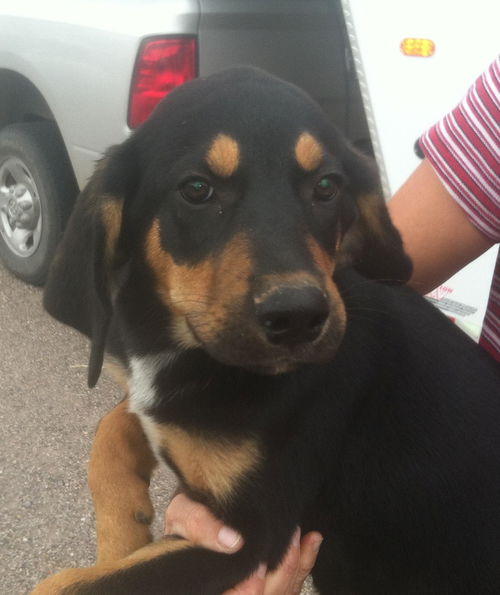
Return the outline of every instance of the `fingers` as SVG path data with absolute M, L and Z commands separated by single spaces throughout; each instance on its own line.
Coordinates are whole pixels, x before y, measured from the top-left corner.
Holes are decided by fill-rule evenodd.
M 300 559 L 300 531 L 298 528 L 294 534 L 288 550 L 279 567 L 274 571 L 268 574 L 266 581 L 264 592 L 265 595 L 290 595 L 296 592 L 292 590 L 295 586 Z
M 265 564 L 261 564 L 256 572 L 254 573 L 247 579 L 232 589 L 222 594 L 224 595 L 263 595 L 266 579 L 266 574 L 267 568 Z
M 323 537 L 318 532 L 311 532 L 305 535 L 301 542 L 299 528 L 293 537 L 289 548 L 280 566 L 274 571 L 266 575 L 266 567 L 262 563 L 256 572 L 238 586 L 228 591 L 223 595 L 299 595 L 303 585 L 304 581 L 314 566 Z M 210 511 L 204 506 L 191 500 L 181 493 L 174 497 L 166 511 L 165 520 L 165 532 L 182 536 L 196 544 L 218 552 L 231 553 L 237 551 L 243 546 L 243 540 L 241 536 L 212 515 Z
M 322 541 L 322 536 L 316 532 L 308 533 L 300 542 L 300 530 L 298 529 L 295 533 L 288 551 L 280 566 L 273 572 L 268 574 L 265 582 L 264 595 L 299 595 L 303 585 L 304 581 L 313 567 Z
M 266 575 L 265 566 L 261 565 L 256 573 L 236 587 L 228 591 L 222 595 L 299 595 L 301 591 L 304 581 L 313 567 L 322 541 L 322 536 L 316 532 L 308 533 L 300 542 L 300 533 L 298 529 L 293 537 L 288 551 L 280 566 L 274 571 Z
M 312 570 L 316 561 L 317 557 L 323 538 L 319 532 L 310 532 L 304 536 L 301 542 L 299 563 L 295 580 L 294 589 L 290 592 L 294 595 L 300 593 L 305 580 Z
M 243 538 L 233 530 L 214 517 L 206 507 L 189 499 L 185 494 L 180 493 L 173 498 L 165 513 L 165 533 L 179 535 L 196 544 L 212 550 L 227 553 L 232 553 L 239 550 L 243 544 Z

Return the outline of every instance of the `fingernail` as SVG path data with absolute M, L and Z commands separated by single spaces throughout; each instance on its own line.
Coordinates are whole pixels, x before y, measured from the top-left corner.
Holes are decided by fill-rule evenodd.
M 263 579 L 265 578 L 267 571 L 267 565 L 264 563 L 260 563 L 256 573 L 258 577 L 258 578 Z
M 218 542 L 224 549 L 229 550 L 234 550 L 240 542 L 242 538 L 238 533 L 229 527 L 223 526 L 220 530 L 217 537 Z
M 297 528 L 293 535 L 292 540 L 292 546 L 297 548 L 300 547 L 300 537 L 301 533 L 300 528 Z
M 323 539 L 323 537 L 319 537 L 313 541 L 312 546 L 313 551 L 316 553 L 318 552 L 322 543 Z

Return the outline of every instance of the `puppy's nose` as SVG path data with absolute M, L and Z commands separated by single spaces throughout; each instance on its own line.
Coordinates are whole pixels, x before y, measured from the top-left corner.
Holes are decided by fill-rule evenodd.
M 319 336 L 329 315 L 330 310 L 325 294 L 318 288 L 312 287 L 304 288 L 289 288 L 277 289 L 263 301 L 256 304 L 257 318 L 264 331 L 269 342 L 278 345 L 291 345 L 312 342 Z

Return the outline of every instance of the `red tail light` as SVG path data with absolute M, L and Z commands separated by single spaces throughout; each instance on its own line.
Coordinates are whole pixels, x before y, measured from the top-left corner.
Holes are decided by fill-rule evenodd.
M 160 101 L 164 97 L 177 86 L 197 76 L 197 45 L 195 37 L 168 38 L 145 40 L 139 52 L 132 81 L 129 105 L 128 124 L 130 128 L 135 128 L 146 120 Z

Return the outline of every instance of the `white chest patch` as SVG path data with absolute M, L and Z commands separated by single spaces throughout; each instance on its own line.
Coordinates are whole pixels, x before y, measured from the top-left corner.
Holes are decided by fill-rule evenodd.
M 130 385 L 130 411 L 139 415 L 143 414 L 147 409 L 155 405 L 158 396 L 155 386 L 156 375 L 163 369 L 169 366 L 175 359 L 177 355 L 173 352 L 160 352 L 162 353 L 137 357 L 132 357 L 130 361 L 131 374 Z

